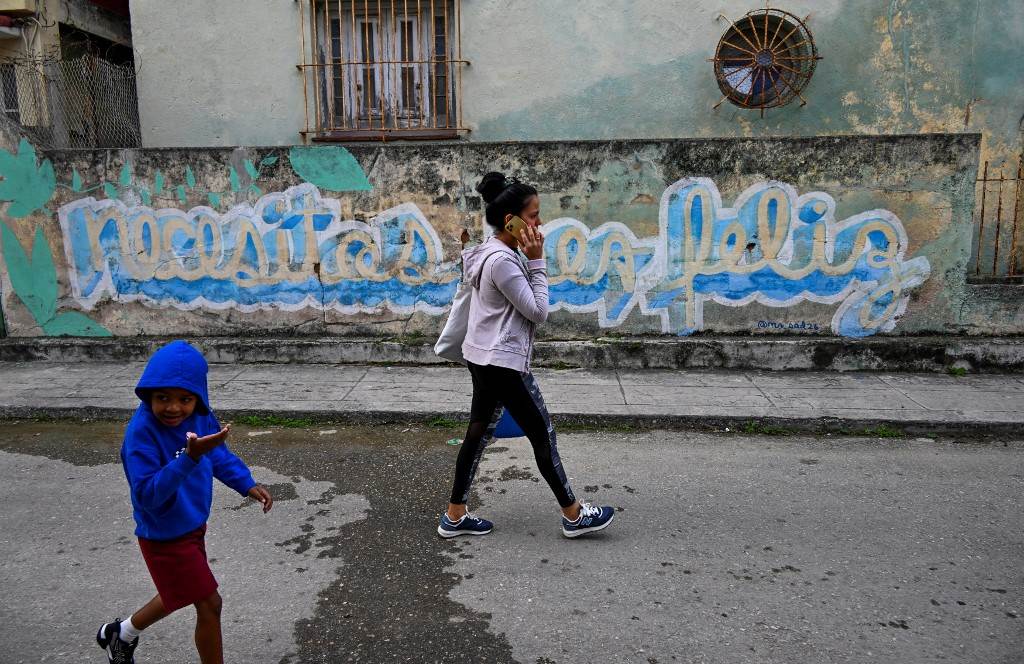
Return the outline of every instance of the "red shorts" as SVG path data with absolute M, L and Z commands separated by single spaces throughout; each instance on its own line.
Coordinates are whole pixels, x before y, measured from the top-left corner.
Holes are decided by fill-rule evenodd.
M 206 524 L 196 530 L 172 540 L 160 541 L 139 538 L 140 549 L 165 609 L 170 612 L 195 603 L 209 596 L 219 587 L 209 566 L 205 549 L 205 540 Z

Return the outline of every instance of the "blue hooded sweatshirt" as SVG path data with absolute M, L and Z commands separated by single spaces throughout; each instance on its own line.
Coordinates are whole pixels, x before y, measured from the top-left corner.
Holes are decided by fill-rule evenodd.
M 130 487 L 137 537 L 154 540 L 169 540 L 193 531 L 207 522 L 211 508 L 214 477 L 243 496 L 256 484 L 247 466 L 223 444 L 203 455 L 197 463 L 186 453 L 186 434 L 192 431 L 201 437 L 218 432 L 222 428 L 210 409 L 207 385 L 207 364 L 200 352 L 184 341 L 175 341 L 157 350 L 150 359 L 135 389 L 142 402 L 127 425 L 120 458 Z M 173 428 L 161 423 L 151 410 L 149 393 L 156 388 L 181 388 L 196 395 L 197 401 L 194 413 Z

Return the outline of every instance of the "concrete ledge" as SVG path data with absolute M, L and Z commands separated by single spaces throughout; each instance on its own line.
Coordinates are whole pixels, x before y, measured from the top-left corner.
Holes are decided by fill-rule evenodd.
M 678 414 L 589 414 L 577 412 L 552 413 L 559 431 L 577 429 L 668 430 L 691 430 L 773 435 L 809 434 L 856 435 L 875 437 L 930 436 L 954 436 L 968 440 L 1020 438 L 1021 425 L 1020 421 L 965 418 L 961 421 L 926 417 L 818 417 L 808 414 L 783 416 Z M 397 410 L 290 410 L 286 412 L 254 409 L 217 408 L 217 418 L 225 422 L 247 417 L 286 417 L 292 420 L 320 424 L 386 425 L 391 424 L 434 424 L 440 428 L 463 428 L 467 420 L 466 410 L 415 409 Z M 23 419 L 128 421 L 135 409 L 87 406 L 79 407 L 36 407 L 1 405 L 0 420 L 16 420 Z
M 828 337 L 775 338 L 763 336 L 696 336 L 685 338 L 605 338 L 565 341 L 542 341 L 537 343 L 534 365 L 539 367 L 700 369 L 931 372 L 945 371 L 954 366 L 973 372 L 1024 372 L 1024 338 L 951 336 L 879 337 L 858 340 Z M 251 338 L 247 337 L 204 337 L 191 339 L 213 363 L 376 364 L 445 364 L 433 354 L 432 343 L 420 339 L 404 341 L 334 337 Z M 168 339 L 151 337 L 93 339 L 71 338 L 0 338 L 0 361 L 86 362 L 91 361 L 141 362 Z

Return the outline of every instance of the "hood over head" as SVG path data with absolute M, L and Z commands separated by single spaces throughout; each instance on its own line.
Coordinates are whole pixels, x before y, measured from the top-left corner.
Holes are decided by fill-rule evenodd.
M 178 388 L 187 390 L 197 396 L 196 413 L 203 415 L 210 413 L 207 382 L 208 364 L 200 352 L 185 341 L 176 340 L 158 349 L 149 360 L 135 388 L 136 395 L 148 405 L 148 392 L 158 388 Z

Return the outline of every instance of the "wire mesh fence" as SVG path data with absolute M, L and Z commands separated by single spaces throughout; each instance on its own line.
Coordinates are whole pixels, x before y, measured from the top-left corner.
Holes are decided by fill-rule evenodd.
M 4 114 L 22 127 L 41 144 L 51 148 L 138 147 L 141 143 L 134 66 L 119 65 L 93 55 L 84 55 L 73 59 L 51 58 L 27 59 L 23 58 L 0 61 L 0 90 Z

